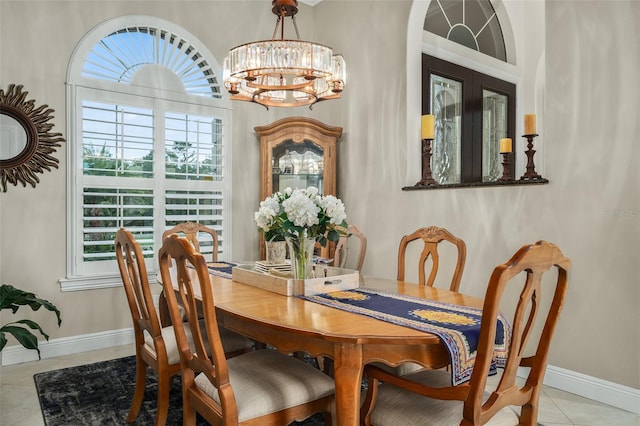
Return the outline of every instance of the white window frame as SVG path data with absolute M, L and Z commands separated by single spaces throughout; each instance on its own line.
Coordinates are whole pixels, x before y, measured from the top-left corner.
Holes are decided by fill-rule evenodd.
M 152 17 L 134 16 L 125 16 L 110 20 L 95 28 L 80 42 L 71 58 L 67 78 L 67 198 L 67 259 L 66 276 L 59 280 L 62 291 L 71 291 L 121 286 L 121 280 L 116 262 L 102 267 L 92 267 L 82 261 L 83 233 L 82 208 L 84 183 L 94 178 L 83 174 L 82 102 L 85 98 L 104 102 L 143 106 L 154 110 L 154 141 L 163 140 L 164 124 L 164 112 L 169 111 L 218 117 L 222 118 L 223 170 L 223 181 L 180 181 L 180 190 L 220 190 L 223 195 L 223 236 L 220 240 L 222 253 L 231 253 L 231 166 L 232 162 L 231 141 L 231 107 L 229 99 L 217 99 L 164 90 L 152 87 L 165 87 L 159 81 L 144 87 L 86 78 L 82 76 L 82 67 L 89 50 L 102 38 L 123 27 L 138 25 L 152 25 L 168 29 L 189 38 L 212 68 L 217 76 L 222 76 L 221 66 L 204 46 L 199 46 L 196 38 L 183 29 L 169 22 Z M 161 235 L 165 228 L 164 213 L 164 188 L 175 188 L 175 184 L 162 185 L 164 173 L 158 174 L 158 166 L 154 164 L 154 229 L 154 251 L 161 246 Z M 151 282 L 155 281 L 157 263 L 155 255 L 147 264 Z M 159 152 L 154 142 L 154 160 L 164 159 L 164 144 Z

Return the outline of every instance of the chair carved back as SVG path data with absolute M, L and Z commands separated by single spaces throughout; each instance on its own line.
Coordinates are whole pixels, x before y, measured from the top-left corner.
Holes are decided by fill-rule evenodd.
M 407 246 L 414 241 L 421 240 L 424 244 L 418 264 L 418 271 L 419 283 L 422 285 L 433 286 L 435 280 L 438 272 L 440 257 L 438 250 L 438 245 L 444 241 L 446 241 L 454 245 L 457 249 L 458 256 L 455 270 L 453 274 L 450 286 L 451 291 L 458 291 L 460 284 L 466 260 L 466 246 L 463 240 L 456 237 L 446 229 L 433 226 L 420 228 L 408 235 L 403 236 L 400 242 L 398 252 L 397 280 L 404 281 L 405 277 L 405 262 Z M 431 257 L 432 265 L 428 280 L 426 277 L 425 267 L 426 261 Z
M 483 308 L 481 332 L 479 338 L 478 354 L 470 382 L 469 394 L 464 403 L 464 419 L 475 424 L 485 423 L 495 412 L 509 405 L 521 405 L 521 424 L 536 424 L 538 400 L 547 363 L 548 352 L 566 293 L 571 262 L 556 245 L 543 241 L 539 241 L 534 244 L 524 246 L 514 254 L 510 260 L 495 268 L 490 278 Z M 523 273 L 526 278 L 521 290 L 519 299 L 512 321 L 513 328 L 507 361 L 499 384 L 486 403 L 482 404 L 483 395 L 491 362 L 493 343 L 495 339 L 497 318 L 503 294 L 507 286 L 519 285 L 513 278 Z M 538 315 L 544 315 L 540 311 L 543 292 L 548 290 L 553 296 L 546 318 L 539 318 L 544 324 L 533 355 L 525 356 L 527 343 L 534 332 L 534 324 Z M 518 386 L 516 382 L 518 366 L 531 367 L 524 386 Z M 543 275 L 552 269 L 557 271 L 557 279 L 542 281 Z
M 354 225 L 349 224 L 347 228 L 346 235 L 342 235 L 336 245 L 334 253 L 334 260 L 333 265 L 336 267 L 344 268 L 346 265 L 349 248 L 348 240 L 353 237 L 357 238 L 359 242 L 359 250 L 358 259 L 356 265 L 356 270 L 361 271 L 365 259 L 367 244 L 367 237 Z
M 197 252 L 201 251 L 200 245 L 198 239 L 198 233 L 207 233 L 212 239 L 212 256 L 211 261 L 217 261 L 218 251 L 218 236 L 216 230 L 205 225 L 195 222 L 185 222 L 176 225 L 174 227 L 163 232 L 163 241 L 170 235 L 176 233 L 183 236 L 193 245 Z
M 183 389 L 193 383 L 194 376 L 202 371 L 219 391 L 221 403 L 217 410 L 232 419 L 237 419 L 237 409 L 235 397 L 229 381 L 229 375 L 226 358 L 218 328 L 212 288 L 207 264 L 203 255 L 197 251 L 187 238 L 171 235 L 165 239 L 159 253 L 160 272 L 181 356 L 183 373 Z M 194 344 L 193 351 L 189 346 L 179 306 L 184 307 L 184 315 L 190 328 Z M 172 259 L 175 265 L 175 275 L 171 275 Z M 210 354 L 207 349 L 207 341 L 210 348 Z M 201 317 L 205 321 L 198 321 Z
M 136 342 L 137 347 L 144 344 L 143 330 L 147 331 L 154 339 L 162 338 L 160 322 L 153 301 L 153 297 L 149 285 L 147 271 L 142 250 L 138 242 L 129 230 L 122 228 L 117 231 L 114 242 L 117 261 L 133 322 Z

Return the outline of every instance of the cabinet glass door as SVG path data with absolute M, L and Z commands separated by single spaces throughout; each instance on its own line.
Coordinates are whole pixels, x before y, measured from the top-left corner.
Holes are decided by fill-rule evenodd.
M 317 187 L 320 193 L 323 193 L 324 160 L 324 152 L 322 148 L 306 138 L 299 144 L 290 139 L 285 141 L 273 148 L 272 157 L 272 192 L 283 191 L 288 187 L 302 189 L 312 186 Z

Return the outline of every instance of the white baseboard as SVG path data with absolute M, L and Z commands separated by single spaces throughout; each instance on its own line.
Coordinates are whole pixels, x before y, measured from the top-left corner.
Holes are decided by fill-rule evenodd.
M 561 368 L 548 365 L 545 373 L 544 384 L 551 387 L 584 397 L 640 415 L 640 389 L 634 388 L 600 379 L 577 372 Z
M 50 358 L 106 348 L 134 343 L 133 328 L 127 328 L 125 329 L 115 330 L 55 339 L 51 339 L 48 341 L 40 341 L 39 346 L 42 359 Z M 38 360 L 38 353 L 34 350 L 27 350 L 20 345 L 6 346 L 0 354 L 0 365 L 9 365 Z
M 548 365 L 544 380 L 545 385 L 581 396 L 640 415 L 640 389 L 633 388 L 586 375 L 573 371 Z M 122 329 L 56 339 L 39 343 L 42 359 L 49 358 L 134 343 L 133 328 Z M 0 365 L 8 365 L 37 360 L 37 352 L 25 349 L 19 345 L 5 347 L 0 354 Z

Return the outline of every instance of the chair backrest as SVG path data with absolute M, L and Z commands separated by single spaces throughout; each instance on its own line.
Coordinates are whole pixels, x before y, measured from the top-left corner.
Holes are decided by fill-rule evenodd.
M 466 246 L 463 240 L 458 238 L 453 235 L 446 229 L 433 226 L 418 229 L 411 234 L 403 236 L 399 244 L 398 255 L 397 280 L 404 281 L 405 275 L 405 259 L 407 247 L 410 243 L 417 240 L 421 240 L 424 244 L 418 264 L 418 275 L 420 284 L 429 286 L 433 286 L 438 270 L 440 258 L 438 250 L 438 246 L 442 241 L 446 241 L 454 245 L 457 249 L 458 253 L 456 267 L 451 280 L 450 291 L 458 291 L 463 272 L 466 259 Z M 428 279 L 426 279 L 425 267 L 426 261 L 431 256 L 432 266 Z
M 495 268 L 490 278 L 485 297 L 482 315 L 477 356 L 469 385 L 469 392 L 464 404 L 464 419 L 475 424 L 484 424 L 501 408 L 511 405 L 522 406 L 520 424 L 536 424 L 533 420 L 537 418 L 538 397 L 540 392 L 546 368 L 548 351 L 566 292 L 571 261 L 565 257 L 556 245 L 543 241 L 524 246 L 513 255 L 511 259 Z M 519 293 L 519 298 L 512 321 L 512 335 L 510 340 L 508 356 L 502 376 L 497 387 L 484 404 L 482 403 L 488 374 L 492 360 L 497 324 L 497 319 L 503 294 L 508 286 L 515 286 Z M 521 387 L 516 384 L 516 374 L 519 366 L 531 368 L 525 382 Z M 537 331 L 536 322 L 543 323 L 535 351 L 530 351 L 526 344 Z M 543 290 L 553 295 L 546 318 L 541 310 Z M 542 276 L 552 269 L 557 271 L 557 278 L 553 280 L 543 280 Z M 526 280 L 512 279 L 522 273 L 526 276 Z
M 160 322 L 154 305 L 143 254 L 139 243 L 130 231 L 121 227 L 116 233 L 114 242 L 117 261 L 130 310 L 132 318 L 135 337 L 138 346 L 144 343 L 144 329 L 155 339 L 162 336 Z
M 213 294 L 208 268 L 203 255 L 195 250 L 190 241 L 177 235 L 171 235 L 166 238 L 159 252 L 160 272 L 179 349 L 182 367 L 182 374 L 186 381 L 193 380 L 193 376 L 202 371 L 219 391 L 224 410 L 218 406 L 218 412 L 233 413 L 237 411 L 235 398 L 230 385 L 227 363 L 218 327 Z M 183 321 L 185 316 L 193 338 L 194 348 L 190 348 Z M 172 276 L 172 259 L 175 264 L 175 272 Z M 179 305 L 184 308 L 184 318 L 181 311 Z M 207 348 L 211 347 L 210 356 Z
M 358 260 L 356 264 L 356 270 L 361 271 L 365 259 L 367 244 L 367 237 L 354 225 L 349 224 L 347 228 L 346 235 L 342 235 L 336 245 L 334 253 L 334 260 L 333 265 L 336 267 L 344 268 L 346 265 L 349 248 L 349 240 L 353 237 L 357 238 L 359 243 L 359 251 Z
M 174 227 L 163 232 L 163 241 L 170 235 L 176 233 L 185 237 L 194 247 L 199 253 L 201 250 L 198 238 L 198 233 L 206 233 L 212 238 L 212 256 L 211 261 L 217 261 L 218 251 L 218 236 L 216 230 L 202 224 L 195 222 L 186 222 L 175 225 Z

